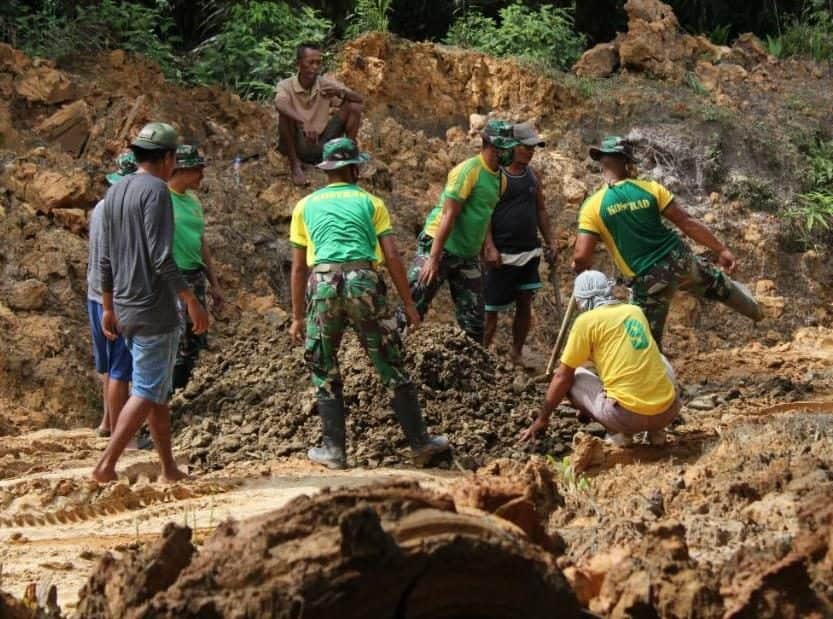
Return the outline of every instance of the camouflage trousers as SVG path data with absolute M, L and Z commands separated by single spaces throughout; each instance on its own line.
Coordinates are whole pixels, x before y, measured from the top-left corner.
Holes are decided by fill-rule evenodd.
M 418 239 L 417 252 L 408 271 L 408 280 L 412 296 L 420 316 L 424 317 L 440 287 L 448 280 L 451 297 L 455 307 L 456 318 L 459 326 L 471 338 L 479 343 L 483 343 L 485 312 L 483 290 L 483 277 L 479 257 L 463 258 L 443 251 L 438 275 L 427 287 L 417 282 L 423 266 L 430 256 L 433 239 L 422 232 Z
M 719 269 L 702 257 L 696 256 L 685 243 L 680 242 L 678 246 L 647 272 L 632 279 L 630 285 L 633 296 L 633 302 L 643 310 L 649 323 L 652 334 L 658 346 L 662 348 L 662 337 L 671 301 L 677 290 L 683 290 L 701 298 L 725 302 L 731 291 L 731 280 Z
M 173 389 L 184 388 L 187 384 L 201 350 L 207 346 L 207 337 L 205 333 L 198 335 L 193 332 L 193 324 L 185 306 L 179 301 L 180 321 L 184 328 L 180 337 L 174 369 Z M 204 270 L 198 269 L 189 271 L 181 271 L 186 282 L 204 308 L 206 306 L 206 279 Z
M 391 390 L 411 382 L 403 366 L 402 343 L 387 302 L 385 284 L 381 276 L 372 269 L 360 269 L 343 272 L 311 273 L 307 286 L 307 295 L 305 359 L 312 372 L 312 379 L 318 399 L 341 398 L 343 384 L 339 370 L 337 356 L 343 335 L 348 326 L 353 328 L 384 385 Z

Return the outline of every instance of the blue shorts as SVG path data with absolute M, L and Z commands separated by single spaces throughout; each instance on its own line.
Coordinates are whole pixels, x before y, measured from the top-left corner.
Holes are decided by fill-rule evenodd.
M 126 340 L 133 359 L 133 370 L 131 395 L 146 399 L 158 404 L 166 404 L 170 397 L 172 385 L 172 377 L 181 330 L 175 329 L 167 333 L 146 336 L 136 335 Z
M 92 339 L 93 354 L 96 372 L 100 374 L 107 374 L 111 379 L 128 382 L 131 380 L 132 370 L 132 360 L 124 338 L 120 336 L 114 341 L 107 339 L 103 332 L 101 324 L 101 318 L 103 311 L 103 306 L 96 301 L 89 299 L 87 303 Z

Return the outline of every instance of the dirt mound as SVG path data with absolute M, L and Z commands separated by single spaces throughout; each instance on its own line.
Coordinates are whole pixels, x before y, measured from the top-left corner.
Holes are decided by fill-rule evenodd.
M 348 490 L 325 491 L 313 498 L 301 497 L 280 510 L 243 523 L 228 522 L 220 526 L 195 557 L 189 529 L 169 525 L 157 545 L 118 564 L 107 556 L 82 592 L 77 617 L 291 617 L 407 617 L 457 618 L 551 617 L 553 607 L 564 617 L 579 617 L 579 608 L 574 596 L 550 556 L 500 520 L 482 513 L 476 516 L 457 513 L 449 497 L 422 490 L 415 484 L 399 483 Z
M 595 611 L 611 617 L 635 617 L 638 609 L 664 617 L 719 617 L 725 612 L 727 617 L 828 617 L 833 613 L 833 590 L 830 586 L 833 519 L 829 501 L 833 493 L 831 437 L 833 422 L 830 415 L 798 411 L 770 417 L 747 417 L 700 446 L 705 455 L 671 446 L 663 460 L 640 467 L 625 478 L 614 467 L 595 475 L 589 490 L 565 494 L 566 509 L 554 513 L 550 524 L 568 541 L 568 560 L 576 563 L 566 571 L 580 597 Z M 684 438 L 686 427 L 676 429 Z
M 234 342 L 217 354 L 206 355 L 187 390 L 174 403 L 180 431 L 175 445 L 189 451 L 192 463 L 211 468 L 246 459 L 260 460 L 303 453 L 319 439 L 319 420 L 312 407 L 314 397 L 301 349 L 292 345 L 283 329 L 267 337 L 255 326 L 248 331 L 239 330 Z M 470 468 L 496 457 L 528 458 L 528 453 L 517 445 L 517 437 L 533 417 L 542 397 L 538 386 L 527 386 L 528 375 L 469 340 L 457 327 L 429 324 L 405 338 L 405 363 L 418 387 L 426 421 L 431 431 L 449 435 L 459 463 Z M 389 407 L 390 394 L 380 383 L 355 337 L 347 336 L 340 357 L 348 415 L 348 458 L 353 465 L 379 466 L 407 462 L 407 445 Z M 540 453 L 557 454 L 567 451 L 575 423 L 567 418 L 556 420 L 549 435 L 537 445 Z

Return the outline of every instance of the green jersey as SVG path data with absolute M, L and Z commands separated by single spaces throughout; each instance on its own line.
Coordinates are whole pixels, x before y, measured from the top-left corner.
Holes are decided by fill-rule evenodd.
M 307 262 L 310 266 L 322 263 L 340 263 L 364 260 L 374 262 L 381 262 L 381 253 L 377 239 L 392 232 L 390 217 L 384 202 L 379 198 L 353 184 L 333 183 L 307 196 L 298 202 L 294 208 L 290 225 L 290 241 L 294 246 L 306 249 Z
M 446 184 L 438 203 L 427 217 L 424 230 L 427 235 L 434 238 L 439 227 L 444 203 L 447 197 L 463 204 L 462 208 L 443 249 L 458 257 L 467 258 L 476 256 L 480 251 L 486 235 L 493 211 L 500 197 L 500 178 L 497 170 L 490 170 L 481 154 L 463 162 L 451 170 L 448 175 Z
M 170 189 L 170 194 L 173 206 L 174 218 L 173 254 L 177 267 L 181 270 L 196 270 L 204 267 L 202 255 L 202 243 L 205 225 L 203 208 L 197 196 L 191 191 L 182 194 Z

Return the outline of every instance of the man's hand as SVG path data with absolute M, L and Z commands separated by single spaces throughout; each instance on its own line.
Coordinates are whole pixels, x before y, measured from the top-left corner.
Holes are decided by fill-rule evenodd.
M 326 98 L 344 98 L 345 93 L 343 88 L 338 87 L 330 85 L 331 86 L 325 86 L 320 89 L 320 94 Z
M 543 251 L 545 260 L 551 267 L 556 263 L 558 255 L 558 246 L 554 241 L 551 245 L 545 246 Z
M 199 335 L 206 332 L 208 328 L 210 320 L 208 313 L 196 297 L 190 297 L 187 302 L 187 311 L 192 324 L 192 329 L 195 334 Z
M 431 284 L 439 275 L 440 257 L 435 257 L 431 254 L 423 265 L 419 275 L 418 282 L 421 285 L 426 286 Z
M 293 341 L 298 344 L 303 344 L 306 330 L 305 327 L 305 321 L 302 317 L 302 319 L 293 319 L 289 329 L 289 333 Z
M 728 248 L 724 248 L 718 255 L 718 264 L 725 273 L 732 274 L 735 270 L 737 266 L 737 263 L 736 259 L 732 253 Z
M 422 323 L 422 319 L 419 313 L 414 304 L 404 305 L 404 311 L 407 317 L 408 325 L 411 329 L 415 329 L 419 327 Z
M 114 341 L 118 338 L 119 332 L 118 334 L 119 329 L 117 319 L 114 311 L 105 309 L 102 314 L 101 321 L 102 331 L 109 340 Z
M 534 441 L 536 434 L 540 431 L 548 429 L 549 422 L 548 418 L 540 416 L 526 429 L 522 432 L 519 438 L 519 442 L 530 442 Z
M 317 144 L 321 135 L 313 129 L 309 128 L 305 126 L 303 129 L 304 136 L 308 142 Z
M 501 265 L 501 257 L 500 253 L 494 244 L 488 244 L 484 247 L 483 254 L 483 258 L 486 265 L 490 268 L 499 268 Z

